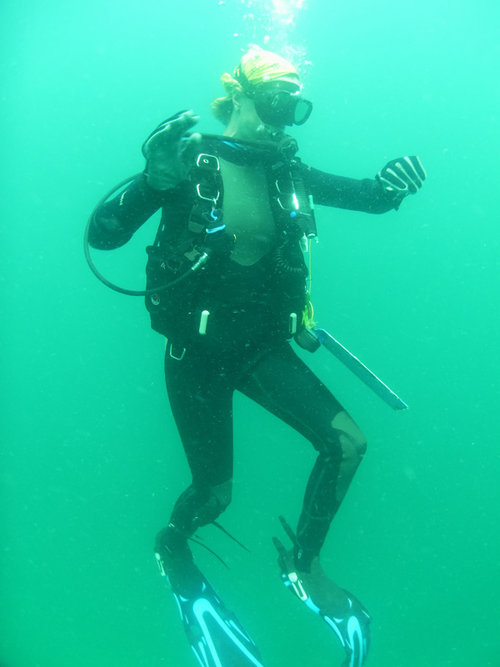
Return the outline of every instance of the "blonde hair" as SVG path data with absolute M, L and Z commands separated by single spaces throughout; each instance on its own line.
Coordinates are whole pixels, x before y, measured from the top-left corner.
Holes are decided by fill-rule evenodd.
M 236 91 L 244 89 L 238 78 L 245 80 L 252 86 L 286 76 L 295 76 L 299 78 L 298 71 L 294 65 L 279 55 L 261 48 L 256 45 L 252 45 L 246 54 L 242 56 L 240 63 L 234 70 L 233 75 L 225 72 L 220 79 L 226 92 L 225 96 L 216 98 L 211 105 L 212 112 L 216 118 L 226 125 L 229 123 L 233 109 L 232 97 Z
M 220 79 L 226 92 L 226 96 L 216 98 L 211 104 L 212 111 L 215 117 L 225 125 L 229 123 L 233 109 L 233 102 L 232 98 L 234 93 L 238 90 L 242 90 L 242 86 L 228 73 L 224 73 Z

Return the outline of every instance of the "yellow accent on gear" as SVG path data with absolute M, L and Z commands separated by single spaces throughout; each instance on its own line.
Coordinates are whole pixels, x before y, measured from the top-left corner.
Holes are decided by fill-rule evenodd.
M 314 318 L 314 308 L 312 303 L 310 299 L 311 295 L 312 287 L 312 245 L 309 241 L 308 248 L 308 258 L 309 262 L 308 273 L 308 279 L 307 302 L 302 313 L 302 323 L 305 327 L 309 329 L 316 325 Z

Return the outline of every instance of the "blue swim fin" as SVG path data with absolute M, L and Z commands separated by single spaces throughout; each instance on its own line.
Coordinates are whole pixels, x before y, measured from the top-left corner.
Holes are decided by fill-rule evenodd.
M 190 551 L 187 557 L 164 560 L 159 553 L 155 554 L 161 574 L 166 577 L 178 606 L 181 618 L 188 641 L 199 664 L 206 667 L 262 667 L 260 655 L 254 642 L 233 613 L 227 609 L 215 591 L 202 573 L 194 563 Z
M 310 572 L 306 573 L 299 572 L 295 566 L 293 548 L 288 551 L 277 537 L 272 539 L 278 551 L 278 562 L 283 583 L 290 590 L 312 611 L 325 621 L 340 642 L 346 654 L 342 667 L 363 667 L 368 651 L 370 635 L 369 630 L 370 616 L 362 604 L 348 591 L 339 587 L 325 575 L 319 563 L 319 559 L 314 560 Z M 297 538 L 284 518 L 280 517 L 281 524 L 295 546 Z

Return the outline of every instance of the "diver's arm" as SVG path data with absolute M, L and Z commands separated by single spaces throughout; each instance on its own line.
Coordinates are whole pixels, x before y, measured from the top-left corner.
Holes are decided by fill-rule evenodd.
M 92 247 L 100 249 L 112 249 L 124 245 L 141 225 L 145 223 L 164 203 L 165 193 L 154 189 L 149 186 L 144 174 L 139 174 L 126 189 L 121 191 L 117 196 L 99 206 L 95 212 L 89 227 L 89 242 Z
M 403 199 L 408 195 L 417 193 L 422 186 L 426 178 L 426 172 L 418 156 L 405 156 L 391 161 L 380 170 L 374 179 L 367 179 L 357 180 L 326 173 L 309 167 L 304 167 L 305 173 L 305 179 L 308 183 L 310 192 L 317 203 L 332 206 L 371 213 L 383 213 L 392 209 L 398 209 Z
M 138 228 L 162 206 L 170 201 L 175 200 L 190 170 L 201 136 L 197 133 L 185 135 L 198 122 L 198 117 L 191 111 L 177 113 L 159 125 L 149 136 L 143 144 L 142 151 L 146 161 L 146 167 L 143 174 L 137 176 L 127 188 L 111 200 L 104 203 L 97 208 L 89 227 L 89 244 L 99 249 L 113 249 L 126 243 Z
M 316 204 L 377 214 L 383 213 L 393 209 L 398 209 L 404 196 L 402 193 L 387 192 L 379 181 L 375 179 L 364 179 L 360 180 L 334 175 L 309 167 L 305 166 L 304 177 L 309 190 Z

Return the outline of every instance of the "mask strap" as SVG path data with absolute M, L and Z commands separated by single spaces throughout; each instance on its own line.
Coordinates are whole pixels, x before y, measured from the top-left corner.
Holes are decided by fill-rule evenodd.
M 253 97 L 255 94 L 254 86 L 250 83 L 248 79 L 242 70 L 240 66 L 236 66 L 234 70 L 234 77 L 242 87 L 243 91 L 250 97 Z

